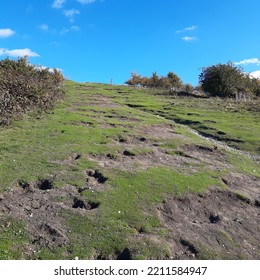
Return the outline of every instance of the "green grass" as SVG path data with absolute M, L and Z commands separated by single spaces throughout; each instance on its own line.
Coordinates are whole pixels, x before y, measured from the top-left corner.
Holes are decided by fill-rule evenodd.
M 27 245 L 29 244 L 29 238 L 26 230 L 25 223 L 20 221 L 14 220 L 12 218 L 8 217 L 0 217 L 0 252 L 1 260 L 19 259 L 23 259 L 27 257 L 23 254 L 23 248 Z
M 189 122 L 191 127 L 201 132 L 206 131 L 214 136 L 219 130 L 230 138 L 245 141 L 235 143 L 239 148 L 257 155 L 257 141 L 260 137 L 258 114 L 242 108 L 234 112 L 222 107 L 222 100 L 218 105 L 207 99 L 171 98 L 144 90 L 127 87 L 88 83 L 82 84 L 67 81 L 65 85 L 65 98 L 54 111 L 42 115 L 37 120 L 32 114 L 14 122 L 10 127 L 0 127 L 0 193 L 16 187 L 20 181 L 32 182 L 52 176 L 54 187 L 59 188 L 69 185 L 84 187 L 86 183 L 86 169 L 99 169 L 108 179 L 105 183 L 107 189 L 101 192 L 84 192 L 85 199 L 101 203 L 97 211 L 90 211 L 88 215 L 78 215 L 62 209 L 61 214 L 69 231 L 69 243 L 61 248 L 39 248 L 34 255 L 27 256 L 22 254 L 22 248 L 30 241 L 24 223 L 13 221 L 11 228 L 0 228 L 0 259 L 18 259 L 22 258 L 49 259 L 72 259 L 76 257 L 82 259 L 97 258 L 104 259 L 117 257 L 128 248 L 133 259 L 161 259 L 169 257 L 169 247 L 163 237 L 167 234 L 167 230 L 163 228 L 157 214 L 157 208 L 167 195 L 182 196 L 188 193 L 197 193 L 205 191 L 210 186 L 222 186 L 221 176 L 231 171 L 227 169 L 219 171 L 209 170 L 204 163 L 194 164 L 195 172 L 188 171 L 190 167 L 172 168 L 164 166 L 153 167 L 143 170 L 137 168 L 130 171 L 102 166 L 91 160 L 90 156 L 97 157 L 109 154 L 116 156 L 124 150 L 117 140 L 145 136 L 172 155 L 185 156 L 179 149 L 185 144 L 201 144 L 208 146 L 207 142 L 192 133 L 183 125 L 171 122 L 178 119 L 180 123 Z M 227 152 L 229 162 L 232 166 L 231 170 L 248 174 L 259 175 L 258 164 L 241 155 Z M 174 124 L 174 131 L 185 138 L 160 139 L 142 134 L 142 128 L 160 124 Z M 134 155 L 144 156 L 152 152 L 152 147 L 124 148 Z M 81 155 L 77 160 L 70 159 L 73 154 Z M 140 230 L 140 236 L 136 238 L 136 230 Z M 228 141 L 232 145 L 235 141 Z
M 259 154 L 260 148 L 259 141 L 260 137 L 259 110 L 255 109 L 256 104 L 248 103 L 237 103 L 231 100 L 224 100 L 216 98 L 206 99 L 208 98 L 192 98 L 188 97 L 170 98 L 166 97 L 158 102 L 146 102 L 131 97 L 130 105 L 138 106 L 145 111 L 152 112 L 159 115 L 182 124 L 187 124 L 202 134 L 213 138 L 217 138 L 217 140 L 224 141 L 230 145 L 241 150 L 250 152 L 254 154 Z

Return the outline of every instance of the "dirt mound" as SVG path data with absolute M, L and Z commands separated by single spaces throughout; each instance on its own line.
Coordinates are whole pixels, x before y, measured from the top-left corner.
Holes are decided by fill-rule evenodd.
M 61 210 L 71 211 L 78 214 L 83 215 L 89 211 L 98 208 L 100 204 L 99 202 L 87 201 L 85 196 L 81 196 L 80 192 L 75 186 L 68 186 L 61 188 L 54 188 L 51 179 L 45 179 L 32 183 L 20 182 L 18 186 L 9 191 L 2 194 L 0 200 L 0 212 L 2 216 L 9 216 L 16 220 L 20 220 L 24 221 L 31 240 L 30 244 L 24 254 L 29 255 L 38 248 L 43 247 L 51 248 L 60 247 L 65 245 L 69 242 L 68 230 L 65 225 L 64 220 L 64 212 Z
M 179 259 L 198 259 L 203 258 L 212 259 L 216 258 L 225 259 L 260 259 L 260 234 L 259 236 L 260 214 L 259 207 L 252 203 L 243 199 L 237 194 L 229 190 L 212 188 L 204 194 L 198 194 L 188 195 L 182 198 L 167 198 L 161 206 L 159 210 L 159 216 L 164 227 L 166 227 L 173 235 L 166 240 L 172 245 L 172 257 Z

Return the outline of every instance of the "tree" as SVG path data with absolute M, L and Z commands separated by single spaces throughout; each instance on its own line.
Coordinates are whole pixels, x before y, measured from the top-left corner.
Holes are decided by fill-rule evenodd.
M 201 85 L 203 90 L 213 96 L 226 97 L 234 97 L 238 92 L 245 91 L 246 87 L 246 78 L 240 67 L 236 67 L 233 63 L 229 62 L 226 64 L 219 64 L 215 65 L 205 68 L 203 68 L 201 73 L 199 77 L 199 81 Z
M 194 89 L 194 87 L 192 85 L 188 83 L 189 84 L 184 84 L 183 86 L 183 90 L 187 93 L 192 93 Z
M 131 78 L 124 83 L 132 86 L 137 86 L 142 84 L 142 77 L 136 73 L 134 72 L 131 73 Z
M 260 79 L 250 77 L 249 75 L 248 78 L 250 85 L 251 90 L 255 96 L 260 96 Z
M 150 79 L 150 83 L 152 87 L 159 87 L 160 81 L 160 80 L 159 76 L 158 76 L 156 71 L 152 73 L 152 77 Z
M 169 82 L 172 88 L 175 88 L 176 90 L 181 88 L 182 86 L 182 82 L 180 78 L 174 73 L 173 72 L 169 72 L 167 76 Z
M 170 82 L 168 78 L 163 76 L 161 78 L 160 76 L 159 83 L 159 87 L 162 88 L 167 89 L 171 89 L 171 87 L 172 87 Z
M 133 86 L 140 86 L 149 88 L 153 87 L 154 88 L 160 88 L 170 90 L 174 90 L 176 91 L 182 88 L 182 82 L 180 78 L 175 74 L 173 72 L 169 72 L 167 76 L 161 76 L 159 77 L 156 71 L 154 72 L 153 72 L 151 77 L 145 77 L 141 76 L 134 72 L 131 73 L 131 78 L 124 83 Z

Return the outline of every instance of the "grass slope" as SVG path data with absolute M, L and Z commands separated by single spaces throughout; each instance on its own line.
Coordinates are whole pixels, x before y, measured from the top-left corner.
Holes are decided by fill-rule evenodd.
M 214 103 L 210 100 L 187 98 L 170 98 L 147 91 L 120 86 L 113 86 L 101 84 L 79 84 L 67 80 L 65 87 L 66 92 L 64 101 L 58 105 L 54 111 L 37 119 L 29 115 L 7 127 L 0 127 L 0 212 L 0 259 L 72 259 L 76 257 L 83 259 L 162 259 L 174 257 L 169 239 L 172 234 L 171 230 L 164 225 L 158 210 L 171 197 L 180 197 L 193 193 L 202 193 L 210 187 L 227 188 L 222 179 L 231 173 L 260 176 L 258 164 L 245 156 L 219 149 L 215 151 L 212 144 L 193 134 L 183 124 L 187 124 L 201 132 L 206 132 L 210 136 L 217 136 L 221 139 L 238 148 L 255 154 L 259 152 L 258 141 L 260 134 L 258 112 L 239 108 L 234 103 L 224 108 L 221 99 Z M 197 254 L 197 258 L 226 258 L 226 254 L 213 252 L 207 247 L 197 246 L 202 249 Z M 187 243 L 182 242 L 183 246 L 187 248 Z

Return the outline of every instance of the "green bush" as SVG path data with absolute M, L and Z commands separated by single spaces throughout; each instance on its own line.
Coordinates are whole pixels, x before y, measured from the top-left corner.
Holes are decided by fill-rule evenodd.
M 62 87 L 63 77 L 61 73 L 57 70 L 50 71 L 48 68 L 38 67 L 31 65 L 26 58 L 20 58 L 17 60 L 11 60 L 7 58 L 0 62 L 0 124 L 9 124 L 13 118 L 15 118 L 29 111 L 36 110 L 39 112 L 43 112 L 49 109 L 52 109 L 56 103 L 63 95 Z
M 252 96 L 257 95 L 259 88 L 259 84 L 257 80 L 252 78 L 248 75 L 243 72 L 242 68 L 236 67 L 233 63 L 229 62 L 226 64 L 219 64 L 204 68 L 203 68 L 201 73 L 199 77 L 199 81 L 203 91 L 207 93 L 212 96 L 225 97 L 235 97 L 239 92 L 248 96 Z

